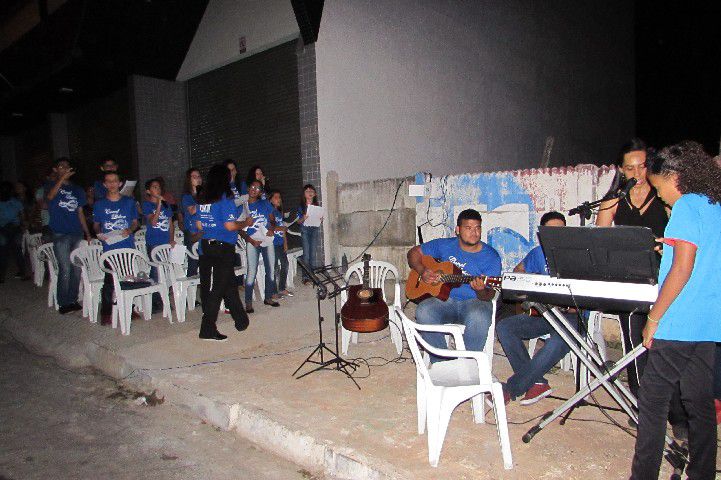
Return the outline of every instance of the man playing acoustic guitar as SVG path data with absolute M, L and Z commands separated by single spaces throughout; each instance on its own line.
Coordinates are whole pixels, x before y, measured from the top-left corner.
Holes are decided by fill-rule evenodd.
M 437 272 L 423 265 L 423 255 L 430 256 L 440 261 L 449 261 L 458 267 L 464 275 L 480 276 L 499 276 L 501 272 L 501 258 L 495 249 L 480 240 L 482 219 L 478 211 L 469 208 L 459 214 L 455 231 L 457 237 L 436 239 L 410 249 L 407 256 L 409 266 L 418 273 L 423 282 L 433 285 L 441 280 Z M 476 278 L 471 282 L 452 289 L 446 302 L 434 297 L 423 300 L 416 309 L 416 321 L 421 324 L 436 325 L 452 323 L 465 325 L 464 342 L 467 350 L 481 351 L 484 347 L 491 323 L 493 290 L 487 288 L 482 278 Z M 437 333 L 424 333 L 423 338 L 431 345 L 441 349 L 446 348 L 444 335 Z M 431 355 L 431 363 L 442 359 Z

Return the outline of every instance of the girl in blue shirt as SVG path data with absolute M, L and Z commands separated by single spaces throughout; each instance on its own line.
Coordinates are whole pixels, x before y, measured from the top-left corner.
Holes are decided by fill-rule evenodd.
M 206 185 L 198 197 L 196 226 L 202 232 L 200 266 L 201 299 L 203 314 L 199 336 L 202 340 L 223 341 L 228 337 L 218 332 L 216 325 L 221 299 L 235 321 L 235 328 L 239 331 L 245 330 L 249 325 L 248 317 L 243 308 L 234 277 L 234 258 L 238 232 L 249 225 L 249 220 L 241 222 L 236 221 L 236 210 L 229 184 L 227 167 L 221 164 L 213 166 L 208 173 Z
M 275 209 L 274 214 L 276 222 L 275 230 L 274 245 L 276 263 L 275 266 L 279 268 L 279 276 L 277 290 L 280 296 L 293 296 L 288 290 L 286 285 L 288 269 L 287 246 L 287 226 L 284 225 L 283 218 L 283 212 L 281 192 L 277 190 L 271 190 L 269 193 L 269 200 Z
M 230 159 L 225 159 L 222 165 L 228 170 L 229 190 L 229 198 L 239 201 L 241 196 L 247 193 L 247 189 L 243 193 L 243 185 L 244 183 L 238 173 L 237 166 L 234 160 Z
M 198 168 L 191 168 L 186 171 L 184 192 L 181 198 L 181 209 L 183 221 L 184 244 L 188 251 L 192 251 L 192 246 L 202 237 L 202 233 L 198 230 L 196 225 L 197 215 L 197 197 L 202 184 L 202 177 Z M 187 275 L 192 276 L 197 274 L 198 266 L 198 261 L 188 257 L 188 268 Z
M 254 181 L 259 181 L 262 187 L 261 194 L 261 198 L 265 200 L 269 199 L 269 195 L 270 190 L 268 180 L 261 166 L 255 165 L 249 169 L 245 180 L 242 182 L 240 190 L 241 195 L 248 194 L 248 186 Z
M 301 233 L 303 253 L 302 257 L 306 264 L 313 268 L 317 268 L 316 254 L 320 232 L 320 227 L 312 226 L 305 226 L 304 223 L 308 216 L 307 214 L 308 206 L 313 205 L 318 206 L 317 192 L 315 188 L 312 184 L 306 184 L 303 188 L 303 194 L 300 205 L 297 212 L 298 223 L 301 224 Z M 303 270 L 302 279 L 304 285 L 310 282 Z
M 142 203 L 142 212 L 146 225 L 146 249 L 148 258 L 152 260 L 151 252 L 155 247 L 166 244 L 175 245 L 174 234 L 173 213 L 171 208 L 163 199 L 164 192 L 161 182 L 157 178 L 148 180 L 145 184 L 146 194 L 147 199 Z M 156 292 L 152 295 L 153 309 L 153 314 L 161 311 L 162 305 L 160 294 Z M 151 278 L 157 282 L 160 278 L 156 267 L 151 267 Z
M 716 465 L 716 419 L 713 395 L 713 378 L 715 342 L 721 342 L 721 321 L 716 313 L 721 297 L 721 272 L 718 268 L 718 247 L 721 243 L 721 167 L 695 142 L 686 141 L 662 150 L 648 161 L 649 178 L 660 198 L 673 209 L 663 237 L 663 253 L 659 274 L 659 296 L 648 314 L 643 333 L 643 345 L 649 349 L 646 366 L 641 380 L 639 396 L 639 422 L 631 478 L 657 478 L 662 458 L 669 406 L 672 397 L 678 389 L 689 421 L 688 442 L 690 460 L 686 472 L 689 478 L 714 478 Z

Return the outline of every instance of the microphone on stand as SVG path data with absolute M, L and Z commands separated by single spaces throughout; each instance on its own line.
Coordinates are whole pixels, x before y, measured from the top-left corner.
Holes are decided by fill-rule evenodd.
M 629 178 L 623 188 L 618 191 L 616 195 L 616 198 L 622 199 L 626 197 L 630 192 L 633 187 L 637 184 L 637 179 L 635 178 Z

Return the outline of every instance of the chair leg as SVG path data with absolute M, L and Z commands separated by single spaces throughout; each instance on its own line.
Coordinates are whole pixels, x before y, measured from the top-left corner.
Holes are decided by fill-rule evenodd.
M 121 314 L 121 333 L 124 335 L 129 335 L 130 328 L 132 319 L 133 301 L 132 297 L 128 298 L 123 294 L 121 292 L 121 296 L 123 296 L 123 303 L 122 308 L 119 309 Z
M 147 294 L 142 296 L 143 314 L 144 320 L 150 320 L 152 316 L 152 294 Z
M 472 410 L 474 419 L 474 423 L 481 424 L 485 423 L 486 405 L 486 395 L 482 393 L 472 398 L 471 405 L 472 403 Z
M 512 454 L 509 437 L 504 400 L 502 388 L 501 384 L 495 381 L 492 385 L 492 393 L 494 412 L 496 420 L 497 428 L 502 454 L 504 466 L 505 469 L 512 469 L 513 465 Z
M 351 342 L 355 344 L 359 343 L 358 342 L 358 332 L 352 332 L 351 337 Z
M 197 285 L 189 285 L 187 289 L 187 311 L 194 311 L 196 302 L 197 292 Z
M 451 414 L 455 406 L 454 402 L 444 401 L 440 392 L 428 392 L 431 394 L 427 396 L 428 433 L 429 455 L 429 462 L 433 467 L 437 467 Z
M 170 323 L 172 323 L 172 315 L 170 305 L 169 293 L 167 287 L 161 289 L 160 293 L 163 304 L 163 315 L 167 317 Z
M 403 337 L 401 331 L 401 327 L 393 317 L 392 315 L 390 321 L 389 326 L 391 330 L 391 342 L 395 345 L 398 355 L 402 354 L 403 348 Z
M 187 301 L 186 297 L 187 297 L 186 287 L 181 283 L 176 283 L 173 287 L 173 294 L 175 307 L 176 317 L 179 322 L 185 322 L 185 312 Z
M 346 355 L 348 352 L 349 345 L 351 337 L 351 332 L 343 327 L 341 325 L 341 351 L 343 355 Z
M 418 434 L 421 435 L 425 432 L 426 428 L 427 413 L 426 410 L 425 385 L 423 380 L 419 373 L 417 373 L 417 419 Z

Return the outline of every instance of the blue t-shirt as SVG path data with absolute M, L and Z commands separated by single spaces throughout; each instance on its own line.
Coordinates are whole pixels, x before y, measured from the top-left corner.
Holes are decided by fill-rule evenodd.
M 96 180 L 93 185 L 93 195 L 96 202 L 102 199 L 105 199 L 107 195 L 107 190 L 101 180 Z
M 284 245 L 284 231 L 276 231 L 274 240 L 273 244 L 279 246 Z M 282 227 L 284 225 L 282 211 L 281 213 L 278 209 L 274 209 L 273 213 L 275 217 L 276 226 Z
M 182 195 L 181 199 L 181 203 L 184 222 L 184 230 L 185 230 L 191 233 L 197 233 L 197 228 L 196 224 L 197 216 L 197 207 L 196 210 L 196 214 L 191 214 L 188 210 L 188 206 L 197 206 L 197 202 L 191 194 L 186 193 Z
M 16 225 L 20 225 L 20 214 L 23 210 L 23 204 L 16 198 L 12 198 L 7 201 L 0 201 L 0 228 L 11 224 Z
M 687 283 L 660 320 L 658 328 L 653 338 L 682 341 L 706 341 L 721 342 L 721 318 L 714 312 L 721 300 L 721 271 L 718 267 L 718 247 L 721 243 L 721 205 L 708 203 L 708 197 L 696 194 L 684 194 L 674 204 L 670 218 L 665 230 L 664 237 L 670 241 L 681 240 L 694 244 L 697 248 L 693 270 Z M 672 266 L 674 250 L 671 245 L 664 245 L 659 274 L 659 287 L 663 284 Z
M 137 220 L 137 211 L 135 201 L 131 198 L 126 196 L 122 196 L 118 201 L 112 201 L 106 198 L 99 200 L 94 204 L 93 213 L 93 218 L 95 223 L 99 223 L 101 227 L 101 233 L 106 234 L 112 231 L 127 229 L 131 227 L 133 220 Z M 110 245 L 102 241 L 103 250 L 105 251 L 122 248 L 134 248 L 134 237 L 132 234 L 118 242 Z
M 253 225 L 247 228 L 246 232 L 249 236 L 255 233 L 259 226 L 263 225 L 266 229 L 271 227 L 270 220 L 270 216 L 275 210 L 271 203 L 266 200 L 260 199 L 248 204 L 248 208 L 250 215 L 254 221 Z
M 545 256 L 541 246 L 539 245 L 531 250 L 522 261 L 525 272 L 535 274 L 541 274 L 548 275 L 547 265 Z
M 56 195 L 52 200 L 48 202 L 49 220 L 49 225 L 54 234 L 83 234 L 82 228 L 78 214 L 78 210 L 82 208 L 86 203 L 86 196 L 84 190 L 80 187 L 71 183 L 61 185 Z M 52 190 L 54 184 L 47 183 L 45 187 L 46 194 Z
M 239 200 L 242 194 L 241 192 L 236 185 L 235 181 L 231 181 L 230 184 L 230 189 L 232 192 L 235 200 Z
M 239 195 L 244 195 L 248 194 L 248 188 L 247 184 L 245 180 L 244 179 L 241 183 L 239 193 L 241 194 Z
M 464 275 L 482 276 L 500 276 L 502 265 L 501 258 L 497 251 L 487 244 L 482 242 L 482 248 L 478 253 L 467 252 L 461 249 L 458 238 L 442 238 L 429 241 L 421 245 L 422 254 L 431 256 L 441 261 L 449 261 L 458 267 Z M 468 284 L 464 284 L 459 287 L 453 288 L 450 293 L 450 297 L 457 300 L 477 299 L 476 293 Z
M 170 225 L 173 215 L 171 207 L 166 202 L 161 208 L 156 226 L 151 225 L 148 217 L 155 212 L 157 203 L 145 200 L 142 205 L 142 212 L 145 219 L 146 227 L 146 245 L 153 247 L 170 243 Z
M 212 239 L 236 245 L 238 235 L 237 231 L 229 231 L 225 228 L 224 223 L 230 221 L 236 221 L 236 208 L 233 200 L 224 198 L 219 201 L 211 204 L 204 204 L 198 205 L 197 220 L 201 222 L 203 233 L 202 238 L 208 240 Z

